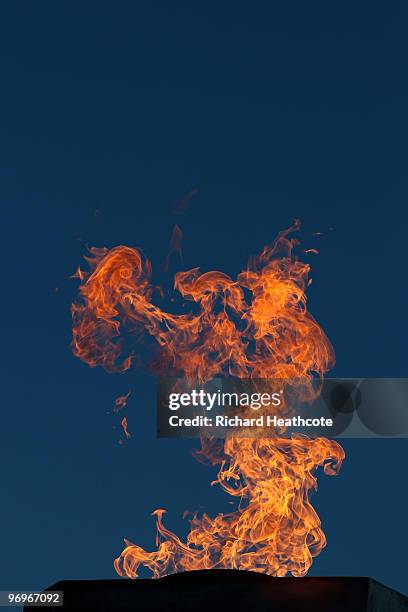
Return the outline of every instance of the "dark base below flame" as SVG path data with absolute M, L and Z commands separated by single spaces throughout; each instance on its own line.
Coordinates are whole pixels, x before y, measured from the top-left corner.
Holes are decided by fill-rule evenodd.
M 310 611 L 325 612 L 391 612 L 408 611 L 408 598 L 369 578 L 361 577 L 333 577 L 275 578 L 259 573 L 234 570 L 207 570 L 176 574 L 156 580 L 150 579 L 84 580 L 60 581 L 48 588 L 49 591 L 64 591 L 64 608 L 46 608 L 50 610 L 68 612 L 82 610 L 104 612 L 132 611 L 137 612 L 157 612 L 161 610 L 179 612 L 213 612 L 217 610 L 227 611 L 264 612 L 306 612 Z

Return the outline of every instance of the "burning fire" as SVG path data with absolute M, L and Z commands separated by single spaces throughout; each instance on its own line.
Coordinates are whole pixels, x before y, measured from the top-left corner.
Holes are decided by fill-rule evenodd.
M 197 268 L 175 274 L 174 289 L 193 305 L 189 313 L 171 314 L 153 304 L 154 287 L 151 283 L 151 265 L 137 249 L 121 246 L 111 249 L 91 249 L 90 272 L 81 272 L 80 299 L 73 306 L 73 353 L 92 367 L 100 365 L 110 372 L 128 370 L 136 359 L 136 346 L 149 337 L 156 351 L 151 367 L 199 381 L 222 375 L 250 378 L 303 378 L 322 377 L 334 364 L 333 348 L 321 328 L 307 310 L 305 293 L 310 267 L 296 258 L 293 248 L 299 243 L 289 235 L 300 226 L 296 221 L 294 226 L 280 233 L 273 244 L 262 251 L 235 280 L 221 272 L 213 271 L 201 274 Z M 234 437 L 221 441 L 203 437 L 198 457 L 220 467 L 215 483 L 240 502 L 236 511 L 211 517 L 195 515 L 190 521 L 190 530 L 185 543 L 163 525 L 163 509 L 156 510 L 157 533 L 156 550 L 149 552 L 126 540 L 126 547 L 114 563 L 119 575 L 135 578 L 141 564 L 157 577 L 180 571 L 216 568 L 234 568 L 258 571 L 277 576 L 304 576 L 326 543 L 319 519 L 310 502 L 311 491 L 317 488 L 316 469 L 321 466 L 326 474 L 337 474 L 345 454 L 337 442 L 323 438 L 259 439 Z
M 121 424 L 124 434 L 127 439 L 129 439 L 131 436 L 130 432 L 128 431 L 128 427 L 127 418 L 128 417 L 124 416 L 121 422 Z
M 114 405 L 114 409 L 113 410 L 115 413 L 118 412 L 127 406 L 127 403 L 129 398 L 131 394 L 130 390 L 127 394 L 119 396 L 115 399 Z

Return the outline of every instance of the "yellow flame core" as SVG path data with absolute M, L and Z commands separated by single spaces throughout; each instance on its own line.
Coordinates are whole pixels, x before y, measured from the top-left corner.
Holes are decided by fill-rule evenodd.
M 147 335 L 153 339 L 158 350 L 154 368 L 183 374 L 190 380 L 204 381 L 223 374 L 248 378 L 299 378 L 311 381 L 312 377 L 324 375 L 334 364 L 333 348 L 323 331 L 307 310 L 305 290 L 308 284 L 309 266 L 293 256 L 293 247 L 298 243 L 288 235 L 300 226 L 296 225 L 280 233 L 272 246 L 265 248 L 234 281 L 224 273 L 215 271 L 200 274 L 198 268 L 176 274 L 174 286 L 184 299 L 193 302 L 195 311 L 184 314 L 171 314 L 152 304 L 151 265 L 137 249 L 121 246 L 111 249 L 91 249 L 90 272 L 82 274 L 79 301 L 72 306 L 73 324 L 73 353 L 90 366 L 101 365 L 109 371 L 123 371 L 130 368 L 135 357 L 135 350 L 124 357 L 124 336 L 129 335 L 138 343 Z M 301 436 L 288 439 L 241 438 L 229 436 L 220 446 L 219 441 L 203 437 L 198 455 L 220 466 L 216 482 L 230 495 L 239 499 L 238 510 L 214 517 L 195 515 L 190 521 L 190 530 L 185 543 L 165 527 L 163 521 L 164 510 L 155 510 L 157 526 L 157 549 L 149 552 L 129 542 L 114 563 L 119 575 L 135 578 L 141 565 L 146 567 L 157 577 L 180 571 L 216 568 L 236 568 L 262 572 L 277 576 L 304 576 L 326 543 L 319 518 L 310 503 L 310 494 L 317 486 L 315 471 L 321 466 L 326 474 L 336 474 L 345 456 L 339 443 L 324 438 L 310 439 Z

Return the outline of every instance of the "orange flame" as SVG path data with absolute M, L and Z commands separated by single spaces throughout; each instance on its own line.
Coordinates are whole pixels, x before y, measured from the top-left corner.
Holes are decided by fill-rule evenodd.
M 92 367 L 100 365 L 109 371 L 123 371 L 131 366 L 137 344 L 146 335 L 154 340 L 157 351 L 154 367 L 185 375 L 188 379 L 203 381 L 222 374 L 251 378 L 304 378 L 321 377 L 334 363 L 333 349 L 323 331 L 307 310 L 305 290 L 308 283 L 309 265 L 301 262 L 292 254 L 297 241 L 288 235 L 300 227 L 296 221 L 294 226 L 280 233 L 272 246 L 266 247 L 235 280 L 221 272 L 214 271 L 201 274 L 197 268 L 175 274 L 174 286 L 184 300 L 191 300 L 194 310 L 185 314 L 169 314 L 152 303 L 151 267 L 137 249 L 119 246 L 111 250 L 92 248 L 91 268 L 79 288 L 81 300 L 73 306 L 73 353 Z M 127 541 L 125 549 L 115 561 L 115 569 L 121 576 L 136 577 L 140 565 L 148 567 L 156 578 L 177 571 L 216 568 L 234 568 L 255 570 L 277 576 L 304 576 L 326 543 L 319 519 L 310 503 L 310 494 L 317 485 L 315 470 L 321 466 L 326 474 L 336 474 L 345 455 L 338 443 L 322 438 L 311 440 L 301 436 L 288 439 L 263 439 L 228 437 L 223 444 L 211 438 L 202 438 L 198 456 L 220 466 L 216 481 L 227 493 L 239 500 L 238 511 L 213 517 L 206 515 L 192 517 L 186 543 L 164 527 L 163 519 L 164 510 L 155 510 L 157 526 L 157 550 L 149 552 Z M 132 340 L 132 352 L 127 347 L 127 338 Z
M 76 278 L 77 278 L 81 280 L 82 282 L 84 279 L 84 273 L 81 269 L 80 266 L 78 266 L 76 272 L 69 277 L 73 279 Z
M 311 249 L 307 249 L 303 251 L 307 254 L 319 254 L 319 251 L 318 250 L 314 248 L 309 248 Z
M 118 412 L 127 406 L 127 403 L 129 398 L 131 394 L 131 390 L 128 390 L 130 391 L 126 394 L 119 396 L 115 399 L 114 405 L 114 409 L 113 410 L 115 413 Z
M 130 432 L 128 431 L 128 427 L 127 418 L 128 417 L 124 416 L 121 422 L 122 428 L 125 435 L 128 440 L 131 436 Z

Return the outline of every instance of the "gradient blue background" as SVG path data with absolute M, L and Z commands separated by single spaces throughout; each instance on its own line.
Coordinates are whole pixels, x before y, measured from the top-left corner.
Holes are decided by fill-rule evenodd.
M 2 237 L 0 559 L 0 588 L 41 588 L 59 579 L 115 577 L 112 563 L 126 537 L 149 548 L 154 546 L 154 522 L 149 513 L 157 507 L 168 508 L 167 525 L 184 535 L 188 526 L 180 517 L 185 509 L 202 509 L 212 514 L 230 509 L 227 496 L 209 485 L 214 473 L 190 458 L 191 442 L 155 439 L 154 382 L 134 373 L 121 376 L 90 369 L 70 355 L 70 307 L 77 283 L 68 280 L 89 245 L 106 246 L 121 244 L 140 246 L 159 270 L 167 251 L 172 228 L 177 221 L 184 232 L 184 266 L 238 273 L 249 259 L 297 216 L 303 221 L 302 244 L 319 248 L 321 254 L 307 258 L 314 267 L 309 306 L 333 342 L 338 357 L 334 376 L 406 376 L 406 274 L 407 174 L 407 5 L 402 2 L 154 2 L 125 3 L 3 2 L 0 11 L 1 82 L 0 187 Z M 370 575 L 407 594 L 407 441 L 348 441 L 343 442 L 348 457 L 338 478 L 321 476 L 314 501 L 330 544 L 314 562 L 310 575 Z M 127 411 L 132 440 L 119 446 L 119 419 L 109 415 L 115 396 L 133 388 Z M 176 199 L 197 186 L 200 190 L 186 214 L 176 218 L 169 210 Z

